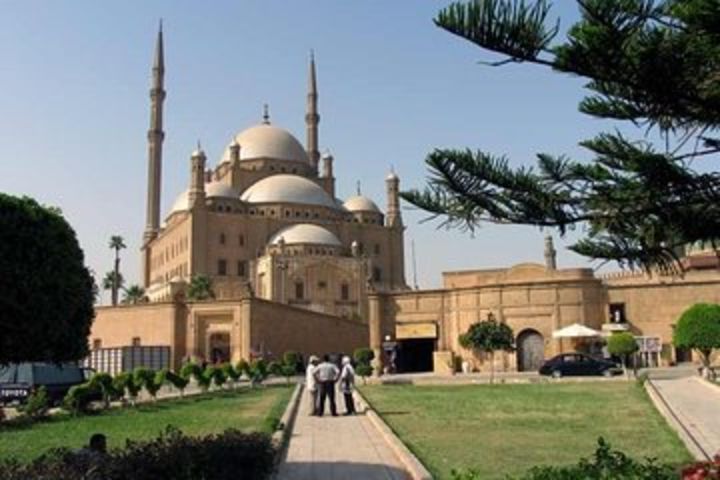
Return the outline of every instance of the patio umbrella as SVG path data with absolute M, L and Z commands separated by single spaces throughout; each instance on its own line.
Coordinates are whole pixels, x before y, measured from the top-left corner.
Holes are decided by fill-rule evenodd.
M 601 333 L 598 331 L 580 324 L 576 323 L 573 324 L 553 332 L 553 338 L 571 338 L 592 337 L 596 337 L 601 336 Z

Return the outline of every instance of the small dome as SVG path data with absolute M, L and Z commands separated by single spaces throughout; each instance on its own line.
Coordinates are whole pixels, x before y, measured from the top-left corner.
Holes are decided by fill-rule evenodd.
M 233 141 L 240 145 L 240 160 L 247 160 L 265 158 L 303 162 L 309 164 L 309 158 L 302 144 L 289 132 L 281 128 L 268 124 L 261 124 L 245 130 L 237 134 Z M 230 162 L 230 150 L 229 145 L 224 151 L 222 162 Z
M 221 198 L 236 199 L 239 197 L 239 193 L 230 186 L 223 182 L 214 181 L 205 184 L 205 190 L 206 198 Z M 171 214 L 178 211 L 184 211 L 189 209 L 189 190 L 185 190 L 177 197 L 170 212 Z
M 281 237 L 286 245 L 301 244 L 315 244 L 333 246 L 341 246 L 342 244 L 335 234 L 324 228 L 313 224 L 296 224 L 284 228 L 274 234 L 268 243 L 271 245 L 279 245 Z
M 354 212 L 373 211 L 371 212 L 381 213 L 377 205 L 370 199 L 366 197 L 361 195 L 357 195 L 349 198 L 344 202 L 343 207 L 349 211 Z
M 391 170 L 386 177 L 386 180 L 389 180 L 394 181 L 399 179 L 399 178 L 394 171 Z
M 294 203 L 323 206 L 331 208 L 338 208 L 337 204 L 331 196 L 315 183 L 301 176 L 288 174 L 276 174 L 257 181 L 241 194 L 241 200 L 251 203 Z

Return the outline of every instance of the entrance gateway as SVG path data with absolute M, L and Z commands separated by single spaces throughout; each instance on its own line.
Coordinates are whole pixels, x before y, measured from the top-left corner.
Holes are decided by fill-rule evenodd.
M 534 329 L 525 329 L 517 336 L 517 367 L 518 371 L 537 371 L 542 365 L 544 361 L 544 340 L 542 335 Z
M 433 370 L 433 353 L 435 350 L 437 338 L 437 324 L 434 322 L 418 322 L 416 323 L 404 323 L 396 325 L 395 335 L 398 345 L 396 364 L 397 372 L 402 373 L 429 372 Z

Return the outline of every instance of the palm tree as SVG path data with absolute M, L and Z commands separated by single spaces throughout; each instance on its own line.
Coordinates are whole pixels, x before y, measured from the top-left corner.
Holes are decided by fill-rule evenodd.
M 135 283 L 127 288 L 123 289 L 124 293 L 122 304 L 135 304 L 140 303 L 145 301 L 145 289 Z
M 118 279 L 122 278 L 119 271 L 120 260 L 119 251 L 122 249 L 127 248 L 122 237 L 118 235 L 113 235 L 110 239 L 108 247 L 115 250 L 114 274 L 114 278 Z M 118 302 L 118 295 L 121 285 L 119 284 L 114 284 L 111 289 L 112 306 L 116 306 Z
M 212 289 L 212 283 L 209 277 L 205 275 L 193 275 L 188 288 L 187 295 L 188 300 L 201 300 L 214 299 L 215 295 Z
M 115 271 L 108 271 L 102 281 L 102 289 L 107 290 L 114 291 L 115 288 L 121 289 L 125 281 L 121 273 L 117 273 L 116 275 Z M 114 302 L 113 305 L 117 305 Z

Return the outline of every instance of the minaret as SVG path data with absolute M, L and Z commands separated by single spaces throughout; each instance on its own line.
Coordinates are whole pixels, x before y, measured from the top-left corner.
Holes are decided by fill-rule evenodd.
M 317 174 L 320 157 L 318 135 L 318 126 L 320 119 L 318 112 L 318 98 L 314 52 L 311 53 L 309 72 L 308 91 L 307 98 L 306 129 L 307 134 L 306 143 L 307 153 L 310 159 L 311 165 Z
M 399 204 L 399 178 L 392 170 L 386 178 L 387 205 L 386 226 L 391 227 L 402 227 L 402 219 Z
M 551 234 L 547 233 L 544 239 L 544 255 L 545 259 L 546 269 L 551 270 L 557 270 L 556 255 L 556 251 L 553 244 L 553 240 Z
M 157 236 L 159 230 L 160 212 L 161 184 L 162 144 L 164 139 L 163 122 L 163 104 L 166 94 L 164 87 L 164 56 L 162 23 L 160 23 L 156 44 L 152 74 L 152 86 L 150 92 L 151 107 L 150 116 L 150 126 L 148 132 L 148 181 L 146 223 L 144 238 L 145 244 Z
M 206 156 L 199 143 L 198 144 L 197 149 L 192 153 L 191 160 L 191 180 L 188 198 L 189 209 L 193 210 L 197 207 L 205 205 L 205 172 Z

